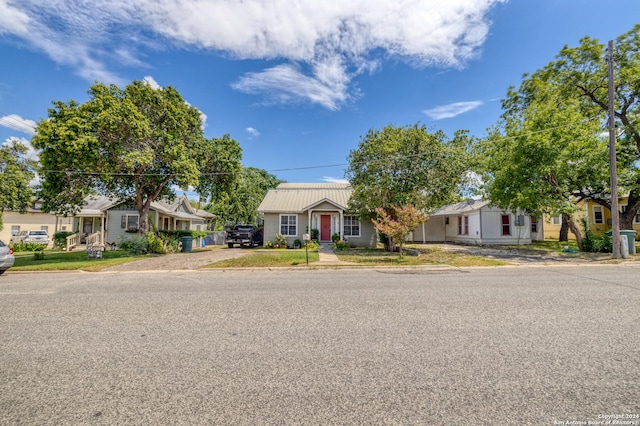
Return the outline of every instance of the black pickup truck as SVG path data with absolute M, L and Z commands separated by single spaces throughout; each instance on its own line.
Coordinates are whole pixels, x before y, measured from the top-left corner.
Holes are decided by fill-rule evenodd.
M 250 247 L 261 246 L 263 245 L 263 228 L 254 225 L 236 224 L 226 231 L 226 242 L 229 248 L 233 248 L 234 244 L 238 244 L 242 246 L 247 245 Z

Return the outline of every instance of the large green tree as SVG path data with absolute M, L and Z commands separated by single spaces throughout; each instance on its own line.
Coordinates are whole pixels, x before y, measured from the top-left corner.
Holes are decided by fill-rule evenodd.
M 564 194 L 560 197 L 576 202 L 589 200 L 611 209 L 611 191 L 609 179 L 602 174 L 609 173 L 606 137 L 601 136 L 606 129 L 608 114 L 608 79 L 606 55 L 606 44 L 586 36 L 577 47 L 564 47 L 554 61 L 531 75 L 525 75 L 522 83 L 517 90 L 512 87 L 503 103 L 504 112 L 501 123 L 497 127 L 502 136 L 517 138 L 518 143 L 538 145 L 533 158 L 540 161 L 539 170 L 546 167 L 546 175 L 555 177 Z M 640 24 L 615 40 L 615 115 L 618 138 L 617 150 L 620 193 L 629 196 L 626 210 L 620 215 L 622 229 L 631 229 L 634 217 L 640 207 L 640 171 L 637 166 L 640 159 Z M 541 203 L 551 201 L 540 195 L 540 181 L 532 179 L 527 191 L 523 182 L 516 202 L 532 209 L 535 203 L 540 210 Z M 504 164 L 500 167 L 506 181 L 520 181 L 523 174 L 531 174 L 523 168 L 529 166 L 525 158 L 509 158 L 514 161 L 521 160 L 520 167 L 513 166 L 509 172 Z M 568 164 L 564 174 L 559 174 L 558 163 L 560 159 Z M 490 196 L 498 200 L 502 190 L 498 184 Z M 496 142 L 506 150 L 514 148 L 512 143 Z M 561 213 L 570 213 L 571 207 L 555 209 Z M 591 169 L 588 174 L 581 171 L 585 168 Z M 541 133 L 528 135 L 529 130 Z M 494 134 L 493 140 L 501 139 Z
M 34 177 L 35 162 L 27 158 L 28 148 L 16 139 L 12 139 L 0 147 L 0 230 L 3 229 L 3 214 L 5 210 L 10 210 L 24 212 L 31 203 L 33 192 L 30 184 Z
M 45 209 L 58 213 L 72 213 L 80 208 L 86 196 L 96 192 L 134 203 L 139 213 L 141 233 L 148 230 L 148 217 L 151 203 L 158 198 L 175 196 L 174 189 L 193 187 L 205 198 L 224 192 L 233 182 L 240 168 L 241 150 L 237 142 L 227 137 L 207 139 L 203 136 L 201 112 L 186 102 L 174 87 L 154 88 L 145 82 L 135 81 L 122 89 L 114 85 L 94 84 L 89 91 L 89 100 L 83 104 L 55 101 L 47 119 L 38 123 L 37 132 L 32 141 L 34 147 L 42 150 L 40 156 L 43 180 L 41 193 Z
M 602 125 L 596 120 L 587 120 L 582 117 L 579 106 L 575 100 L 558 106 L 555 88 L 542 81 L 537 81 L 535 98 L 528 103 L 526 108 L 504 114 L 503 121 L 490 132 L 490 136 L 478 145 L 484 168 L 485 191 L 493 203 L 505 209 L 521 208 L 534 216 L 551 215 L 561 215 L 581 246 L 581 236 L 579 228 L 573 219 L 573 214 L 578 208 L 576 204 L 581 199 L 579 195 L 583 188 L 605 187 L 609 176 L 605 161 L 608 156 L 606 139 L 600 135 Z M 517 94 L 513 91 L 503 103 L 508 106 Z
M 345 175 L 354 189 L 348 208 L 360 215 L 362 219 L 369 220 L 376 217 L 376 208 L 383 208 L 391 219 L 395 219 L 394 207 L 413 206 L 425 213 L 457 199 L 460 188 L 470 167 L 468 150 L 470 139 L 465 131 L 458 131 L 451 140 L 441 131 L 429 133 L 424 125 L 415 124 L 397 127 L 389 125 L 380 130 L 371 129 L 361 140 L 357 149 L 351 151 L 348 158 L 349 165 Z M 395 241 L 385 240 L 385 247 L 391 251 L 395 250 Z
M 281 181 L 274 175 L 265 170 L 252 167 L 248 167 L 243 169 L 234 182 L 230 191 L 219 194 L 213 198 L 210 206 L 206 209 L 216 215 L 216 223 L 218 227 L 230 222 L 235 223 L 255 223 L 258 215 L 257 209 L 269 189 L 275 188 Z

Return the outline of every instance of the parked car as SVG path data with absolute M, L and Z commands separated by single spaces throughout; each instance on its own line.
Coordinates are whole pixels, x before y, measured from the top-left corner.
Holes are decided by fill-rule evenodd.
M 48 245 L 50 241 L 49 237 L 47 232 L 43 230 L 24 230 L 11 237 L 10 243 L 18 243 L 22 242 L 27 243 L 35 243 L 39 244 Z
M 8 269 L 13 266 L 15 259 L 13 253 L 13 249 L 7 246 L 4 242 L 0 240 L 0 276 Z
M 247 245 L 250 247 L 261 246 L 263 243 L 263 228 L 254 225 L 236 224 L 226 231 L 226 242 L 229 248 L 233 248 L 234 244 L 238 244 L 242 246 Z

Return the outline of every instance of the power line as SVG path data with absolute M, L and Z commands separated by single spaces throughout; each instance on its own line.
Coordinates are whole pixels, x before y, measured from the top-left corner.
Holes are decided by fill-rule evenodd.
M 121 177 L 136 176 L 132 173 L 89 172 L 87 171 L 66 169 L 64 170 L 39 170 L 43 173 L 59 173 L 80 175 L 89 176 L 98 176 L 107 175 Z M 552 131 L 558 129 L 570 127 L 583 122 L 586 120 L 578 120 L 574 122 L 539 130 L 521 134 L 516 136 L 506 136 L 494 139 L 496 141 L 502 141 L 525 137 Z M 291 171 L 310 170 L 326 168 L 344 167 L 349 166 L 349 163 L 335 163 L 337 164 L 319 165 L 315 165 L 299 167 L 272 169 L 265 169 L 270 173 Z M 427 155 L 430 153 L 416 153 L 407 155 L 394 155 L 381 159 L 376 159 L 370 161 L 376 161 L 398 159 L 410 159 Z M 185 173 L 143 173 L 138 176 L 144 177 L 165 176 L 172 174 L 175 176 L 181 176 Z M 200 176 L 221 176 L 235 174 L 239 172 L 217 172 L 213 173 L 201 173 Z M 592 121 L 599 117 L 591 117 L 585 121 Z

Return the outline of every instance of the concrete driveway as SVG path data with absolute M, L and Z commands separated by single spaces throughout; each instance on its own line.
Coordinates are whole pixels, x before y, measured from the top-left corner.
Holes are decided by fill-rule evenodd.
M 170 270 L 182 270 L 197 269 L 211 263 L 229 259 L 238 258 L 249 254 L 253 251 L 248 248 L 237 248 L 217 247 L 210 250 L 185 253 L 178 253 L 142 259 L 137 261 L 127 263 L 106 268 L 102 271 L 147 271 Z

